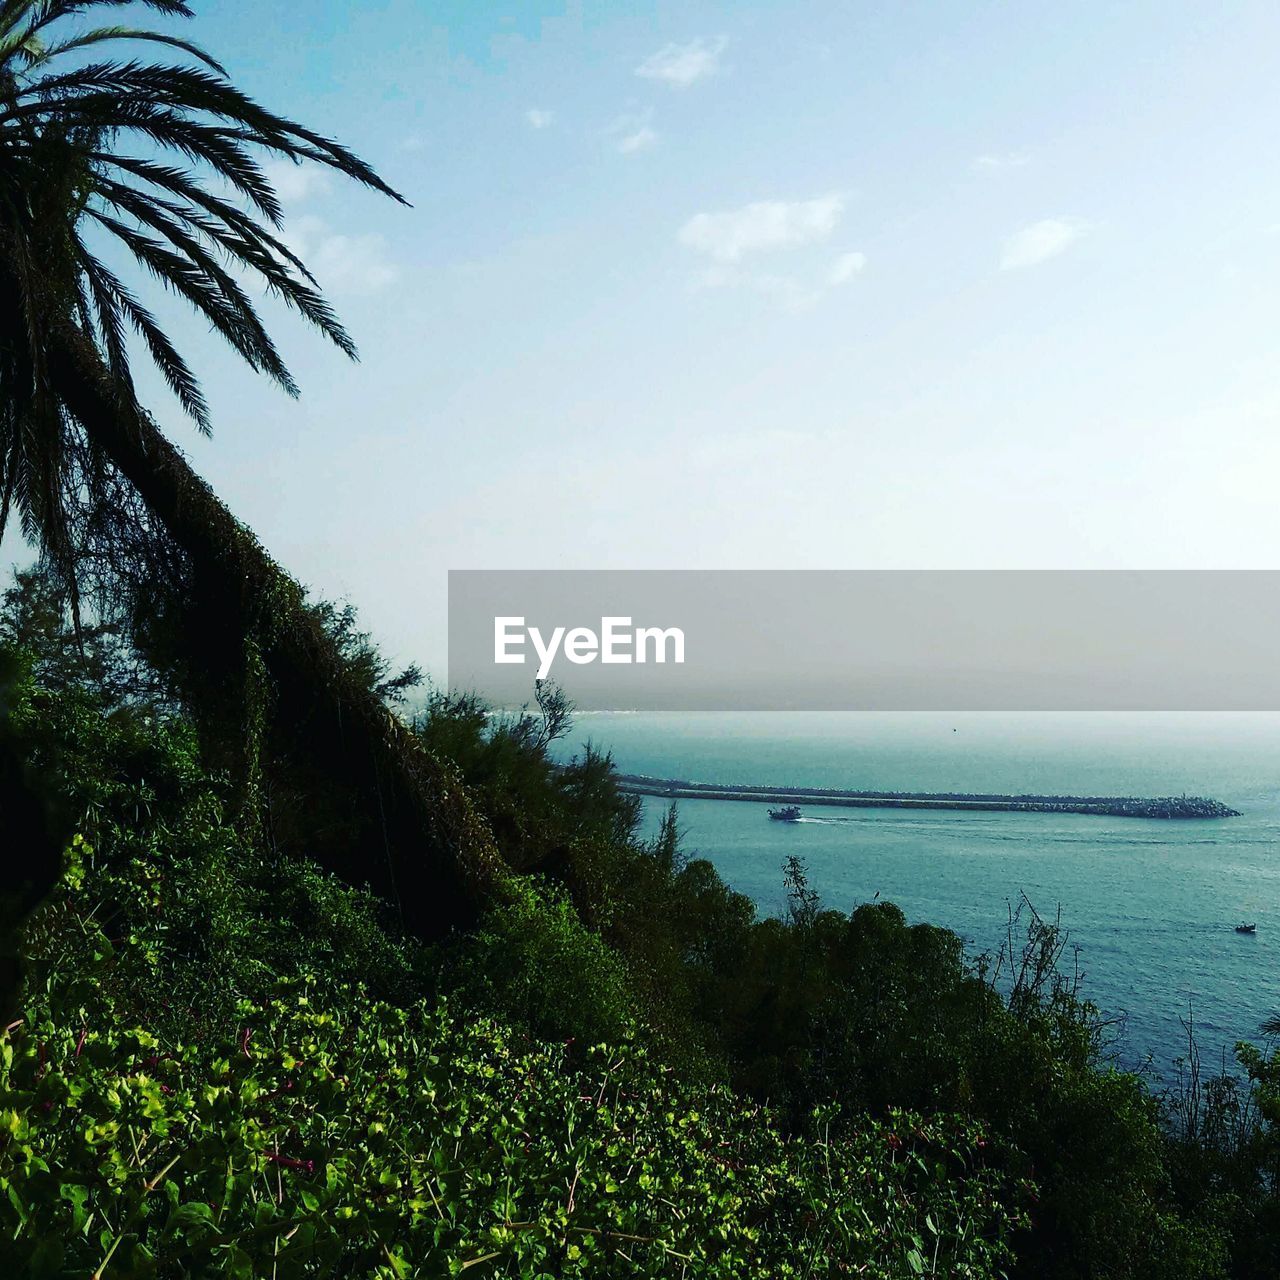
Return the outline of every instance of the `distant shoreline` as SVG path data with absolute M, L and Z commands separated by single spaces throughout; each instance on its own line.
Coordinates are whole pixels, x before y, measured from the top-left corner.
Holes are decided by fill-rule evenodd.
M 1134 797 L 1089 797 L 1034 795 L 990 795 L 971 793 L 926 793 L 844 790 L 824 788 L 721 785 L 622 773 L 617 781 L 624 792 L 670 799 L 702 799 L 859 808 L 890 808 L 968 811 L 1069 813 L 1155 819 L 1216 819 L 1241 816 L 1239 812 L 1213 799 L 1189 796 L 1148 798 Z

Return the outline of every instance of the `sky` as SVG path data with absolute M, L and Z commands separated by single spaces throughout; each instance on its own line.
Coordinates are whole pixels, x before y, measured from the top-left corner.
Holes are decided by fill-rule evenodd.
M 357 366 L 283 316 L 276 329 L 303 391 L 296 403 L 242 367 L 174 303 L 160 305 L 207 385 L 216 433 L 202 441 L 151 379 L 143 382 L 171 436 L 284 565 L 319 594 L 351 601 L 389 654 L 443 668 L 448 569 L 627 568 L 1280 568 L 1280 163 L 1280 6 L 1267 3 L 847 3 L 454 3 L 210 0 L 188 28 L 260 100 L 352 145 L 413 203 L 406 209 L 310 169 L 278 168 L 290 237 L 312 264 L 362 350 Z

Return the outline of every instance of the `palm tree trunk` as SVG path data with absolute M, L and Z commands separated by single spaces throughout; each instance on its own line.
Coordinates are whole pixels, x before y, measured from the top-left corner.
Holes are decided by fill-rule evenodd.
M 304 604 L 303 590 L 274 562 L 251 532 L 241 525 L 149 418 L 121 401 L 93 345 L 69 324 L 49 343 L 48 370 L 66 404 L 85 431 L 137 491 L 153 515 L 188 558 L 205 604 L 244 629 L 261 620 L 258 636 L 262 659 L 282 708 L 307 709 L 306 751 L 340 771 L 343 783 L 355 785 L 381 823 L 383 859 L 352 853 L 329 867 L 351 883 L 364 883 L 398 907 L 406 927 L 420 937 L 435 938 L 474 919 L 481 904 L 507 886 L 510 874 L 456 772 L 440 763 L 366 685 L 355 679 L 324 626 Z

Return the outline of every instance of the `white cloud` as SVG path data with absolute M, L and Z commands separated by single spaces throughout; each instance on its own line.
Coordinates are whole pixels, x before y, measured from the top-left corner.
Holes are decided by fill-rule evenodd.
M 306 162 L 298 163 L 282 158 L 265 161 L 262 166 L 264 173 L 281 200 L 288 203 L 296 203 L 327 192 L 330 185 L 328 172 L 318 165 Z
M 863 253 L 854 251 L 841 254 L 835 260 L 830 269 L 828 276 L 828 282 L 830 286 L 835 287 L 847 283 L 862 272 L 866 264 L 866 257 Z
M 846 197 L 835 193 L 805 201 L 772 201 L 751 203 L 737 210 L 698 214 L 688 220 L 678 233 L 679 242 L 712 260 L 694 279 L 696 288 L 744 287 L 767 296 L 793 311 L 813 306 L 831 290 L 851 282 L 866 266 L 866 255 L 857 251 L 842 252 L 820 267 L 810 258 L 808 267 L 780 272 L 748 269 L 741 264 L 753 254 L 800 249 L 827 241 L 843 217 Z
M 304 215 L 291 221 L 285 237 L 290 246 L 307 264 L 325 289 L 337 293 L 369 295 L 380 291 L 398 279 L 398 270 L 388 256 L 385 238 L 377 234 L 348 235 L 334 232 L 323 219 L 312 215 Z
M 631 132 L 624 134 L 618 141 L 617 148 L 619 152 L 627 154 L 650 149 L 657 144 L 659 135 L 650 127 L 646 125 L 641 125 Z
M 334 231 L 324 219 L 312 213 L 295 212 L 289 219 L 283 239 L 317 277 L 323 287 L 336 293 L 367 294 L 378 292 L 396 279 L 399 272 L 389 257 L 384 237 L 374 234 L 348 235 Z M 290 205 L 301 204 L 330 191 L 330 175 L 323 167 L 308 163 L 298 164 L 282 159 L 267 161 L 262 167 L 282 201 Z
M 525 112 L 525 117 L 529 125 L 536 130 L 544 129 L 550 126 L 555 118 L 552 111 L 536 108 L 530 108 Z
M 414 153 L 422 150 L 427 146 L 426 139 L 418 135 L 412 135 L 403 139 L 400 145 L 401 150 L 407 153 Z
M 694 286 L 701 289 L 745 288 L 771 298 L 789 310 L 798 311 L 814 306 L 831 291 L 848 283 L 861 273 L 867 263 L 865 254 L 855 251 L 839 254 L 824 272 L 781 273 L 746 270 L 732 264 L 712 263 L 694 279 Z
M 973 162 L 976 169 L 992 171 L 1025 166 L 1029 163 L 1030 157 L 1024 153 L 1016 152 L 1007 153 L 990 153 L 977 156 Z
M 1079 219 L 1065 218 L 1050 218 L 1031 224 L 1011 236 L 1005 243 L 1000 262 L 1000 270 L 1018 269 L 1036 265 L 1062 254 L 1090 230 L 1089 224 Z
M 657 145 L 660 136 L 651 126 L 652 110 L 627 112 L 615 118 L 603 131 L 604 136 L 612 140 L 616 150 L 623 154 L 631 154 L 651 149 Z
M 845 206 L 844 196 L 831 194 L 808 201 L 769 201 L 752 203 L 732 211 L 696 214 L 685 223 L 678 233 L 679 242 L 720 262 L 733 263 L 752 253 L 798 246 L 825 240 L 840 222 Z
M 725 36 L 714 41 L 698 38 L 686 44 L 669 44 L 640 63 L 635 72 L 639 77 L 661 81 L 674 88 L 683 89 L 718 73 L 720 57 L 729 42 Z

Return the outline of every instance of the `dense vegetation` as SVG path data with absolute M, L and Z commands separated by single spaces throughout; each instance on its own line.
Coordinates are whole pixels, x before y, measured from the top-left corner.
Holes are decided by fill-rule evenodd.
M 654 842 L 636 837 L 637 802 L 614 786 L 610 760 L 590 750 L 556 768 L 549 747 L 568 710 L 552 692 L 532 713 L 492 718 L 470 698 L 431 697 L 413 727 L 425 745 L 456 763 L 522 880 L 515 897 L 495 904 L 476 928 L 427 946 L 404 933 L 392 905 L 340 882 L 279 836 L 298 827 L 290 762 L 273 766 L 250 814 L 239 782 L 205 764 L 197 728 L 146 662 L 104 628 L 69 632 L 48 581 L 30 573 L 9 592 L 0 628 L 6 659 L 21 669 L 10 699 L 10 728 L 75 820 L 63 884 L 29 929 L 27 998 L 0 1060 L 0 1228 L 14 1261 L 49 1274 L 168 1275 L 675 1275 L 1262 1276 L 1275 1274 L 1278 1077 L 1275 1060 L 1246 1049 L 1247 1082 L 1197 1080 L 1164 1110 L 1139 1080 L 1107 1066 L 1102 1023 L 1058 970 L 1062 933 L 1032 915 L 1026 941 L 987 963 L 969 964 L 957 938 L 877 903 L 845 914 L 823 909 L 796 862 L 786 867 L 787 918 L 763 919 L 706 864 L 683 856 L 674 813 Z M 351 653 L 371 655 L 344 612 L 324 613 Z M 387 673 L 367 659 L 363 678 L 385 685 Z

